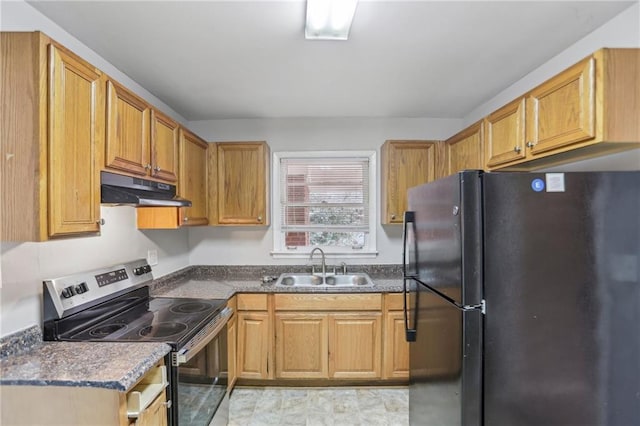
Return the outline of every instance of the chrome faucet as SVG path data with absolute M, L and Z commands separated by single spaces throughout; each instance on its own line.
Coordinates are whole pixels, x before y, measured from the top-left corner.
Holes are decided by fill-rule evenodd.
M 322 276 L 326 278 L 326 267 L 325 256 L 324 252 L 321 248 L 317 247 L 312 250 L 310 254 L 309 261 L 313 261 L 313 256 L 316 251 L 320 252 L 322 256 L 322 264 L 321 262 L 322 270 Z M 316 273 L 315 272 L 314 266 L 312 264 L 312 274 Z

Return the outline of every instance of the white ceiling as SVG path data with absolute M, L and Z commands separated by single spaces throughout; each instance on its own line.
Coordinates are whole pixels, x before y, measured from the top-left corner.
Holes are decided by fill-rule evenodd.
M 33 1 L 29 3 L 170 106 L 189 121 L 230 118 L 311 117 L 429 117 L 460 118 L 634 3 L 629 1 L 533 1 L 359 1 L 349 41 L 306 41 L 304 35 L 305 2 L 301 0 L 279 1 L 229 1 Z

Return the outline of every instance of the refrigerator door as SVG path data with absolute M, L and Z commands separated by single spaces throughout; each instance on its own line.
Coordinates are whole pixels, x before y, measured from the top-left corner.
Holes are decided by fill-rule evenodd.
M 411 425 L 456 425 L 475 426 L 481 424 L 481 341 L 481 312 L 476 310 L 465 312 L 431 291 L 425 286 L 415 282 L 409 294 L 412 308 L 408 315 L 416 322 L 416 340 L 410 346 L 410 367 L 409 420 Z
M 485 294 L 487 313 L 484 319 L 484 424 L 489 425 L 640 425 L 640 172 L 608 172 L 600 173 L 543 174 L 497 173 L 484 175 L 485 223 Z
M 480 425 L 482 420 L 481 411 L 481 381 L 482 315 L 479 310 L 465 311 L 460 307 L 481 304 L 482 267 L 481 172 L 472 171 L 461 173 L 427 184 L 412 188 L 408 192 L 410 214 L 404 217 L 413 219 L 412 224 L 406 225 L 405 268 L 407 275 L 415 277 L 417 281 L 407 280 L 409 299 L 407 303 L 406 324 L 409 329 L 408 336 L 415 336 L 415 341 L 410 344 L 410 424 L 415 425 Z

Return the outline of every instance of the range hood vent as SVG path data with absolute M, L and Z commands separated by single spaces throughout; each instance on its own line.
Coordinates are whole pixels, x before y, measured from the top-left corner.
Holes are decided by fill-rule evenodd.
M 191 201 L 176 196 L 176 186 L 164 183 L 101 171 L 101 203 L 107 204 L 124 205 L 139 207 L 189 207 L 192 205 Z

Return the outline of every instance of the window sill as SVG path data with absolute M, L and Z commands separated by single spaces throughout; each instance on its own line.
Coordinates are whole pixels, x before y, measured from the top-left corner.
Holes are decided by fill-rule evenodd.
M 365 258 L 375 258 L 379 255 L 377 251 L 362 251 L 358 252 L 325 252 L 325 259 L 342 259 Z M 270 253 L 273 259 L 308 259 L 310 255 L 310 252 L 289 252 L 291 251 L 283 252 L 277 251 L 273 251 Z M 314 254 L 314 256 L 319 256 L 319 254 Z

